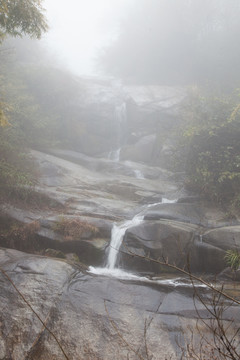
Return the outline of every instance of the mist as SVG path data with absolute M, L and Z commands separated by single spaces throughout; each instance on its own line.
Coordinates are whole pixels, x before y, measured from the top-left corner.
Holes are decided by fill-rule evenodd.
M 122 30 L 116 42 L 107 48 L 102 58 L 102 65 L 106 71 L 134 82 L 176 85 L 181 84 L 199 83 L 203 84 L 208 82 L 218 84 L 222 83 L 223 86 L 231 86 L 238 75 L 237 65 L 239 57 L 239 52 L 234 39 L 238 37 L 240 32 L 238 19 L 240 13 L 239 2 L 235 0 L 227 1 L 184 1 L 178 2 L 173 0 L 167 1 L 153 1 L 149 2 L 142 0 L 137 3 L 134 9 L 130 11 L 123 25 Z
M 48 33 L 44 37 L 44 42 L 70 70 L 79 75 L 99 75 L 112 76 L 133 82 L 142 83 L 172 84 L 213 83 L 231 87 L 238 72 L 239 52 L 234 40 L 239 36 L 239 2 L 235 0 L 188 1 L 177 2 L 173 0 L 130 1 L 120 0 L 112 2 L 107 0 L 101 2 L 94 0 L 86 2 L 72 0 L 67 7 L 54 1 L 45 1 L 44 4 L 50 28 Z
M 74 0 L 70 0 L 67 5 L 65 3 L 54 0 L 45 0 L 44 5 L 46 9 L 46 14 L 50 28 L 49 32 L 45 35 L 43 41 L 49 48 L 59 56 L 68 68 L 79 75 L 96 75 L 100 73 L 97 67 L 97 58 L 102 49 L 112 43 L 118 37 L 122 20 L 126 17 L 126 13 L 134 6 L 135 0 L 130 1 L 124 0 L 115 0 L 114 2 L 110 0 L 92 0 L 86 1 L 82 0 L 78 1 Z
M 64 2 L 53 0 L 30 0 L 12 1 L 0 0 L 0 272 L 1 296 L 0 359 L 6 359 L 139 360 L 240 359 L 239 275 L 240 269 L 240 54 L 238 43 L 240 36 L 240 0 L 74 0 Z

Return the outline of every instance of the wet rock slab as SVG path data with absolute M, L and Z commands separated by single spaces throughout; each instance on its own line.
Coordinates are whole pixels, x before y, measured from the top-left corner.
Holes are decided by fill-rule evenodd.
M 192 204 L 186 204 L 177 203 L 173 204 L 165 204 L 157 205 L 146 212 L 145 219 L 148 220 L 154 220 L 167 219 L 180 221 L 200 225 L 202 225 L 205 219 L 204 214 L 202 210 L 198 205 Z
M 3 213 L 13 221 L 14 226 L 20 229 L 25 229 L 25 234 L 23 231 L 21 236 L 11 236 L 11 230 L 8 236 L 0 238 L 0 246 L 8 247 L 33 253 L 44 253 L 48 249 L 63 252 L 61 257 L 68 253 L 75 253 L 81 262 L 90 265 L 100 265 L 104 262 L 106 249 L 111 235 L 112 222 L 102 219 L 81 216 L 76 217 L 69 215 L 54 215 L 48 211 L 34 211 L 19 209 L 9 205 L 4 207 Z M 61 221 L 75 221 L 73 220 L 81 221 L 93 227 L 93 231 L 84 231 L 78 234 L 77 232 L 70 236 L 64 235 L 63 231 L 56 231 L 60 223 L 61 226 Z M 4 222 L 4 217 L 0 218 Z
M 210 203 L 204 202 L 200 200 L 196 202 L 194 197 L 190 196 L 180 199 L 174 203 L 157 204 L 157 205 L 148 209 L 145 213 L 144 219 L 149 220 L 157 220 L 166 219 L 189 223 L 206 227 L 207 228 L 222 227 L 232 225 L 238 225 L 237 219 L 227 220 L 224 211 L 217 207 L 213 207 Z
M 61 198 L 61 202 L 65 198 L 65 202 L 72 211 L 84 215 L 89 215 L 90 213 L 111 218 L 122 216 L 123 218 L 137 207 L 137 203 L 144 203 L 144 192 L 152 192 L 156 197 L 161 198 L 161 194 L 165 194 L 179 190 L 177 184 L 172 180 L 166 180 L 172 175 L 159 169 L 159 174 L 164 174 L 161 178 L 156 180 L 146 179 L 136 179 L 132 168 L 132 164 L 115 163 L 107 160 L 104 161 L 100 159 L 99 163 L 107 164 L 109 168 L 107 172 L 96 171 L 83 166 L 60 158 L 56 156 L 50 155 L 37 151 L 32 151 L 32 156 L 39 166 L 40 175 L 39 180 L 39 192 L 42 187 L 45 192 L 56 199 Z M 121 167 L 127 167 L 131 172 L 130 176 L 121 173 Z M 150 166 L 150 171 L 146 165 L 144 172 L 153 171 Z M 94 158 L 92 161 L 97 162 Z
M 149 257 L 156 260 L 167 261 L 180 267 L 186 266 L 187 258 L 187 254 L 189 254 L 194 242 L 195 234 L 198 230 L 197 226 L 193 224 L 188 224 L 170 220 L 158 220 L 154 221 L 145 221 L 141 224 L 128 230 L 127 231 L 121 248 L 120 261 L 121 266 L 130 270 L 136 270 L 143 273 L 146 272 L 159 273 L 162 269 L 160 265 L 146 259 Z M 146 258 L 139 258 L 130 255 L 135 254 L 145 257 Z
M 240 225 L 235 225 L 237 226 L 228 226 L 210 230 L 205 233 L 203 237 L 203 241 L 210 245 L 219 247 L 224 250 L 233 249 L 239 249 L 240 247 Z
M 125 235 L 120 251 L 119 262 L 120 266 L 131 271 L 135 270 L 141 273 L 158 273 L 165 270 L 166 266 L 148 260 L 148 258 L 161 261 L 162 263 L 167 262 L 182 268 L 190 268 L 191 272 L 196 272 L 212 274 L 217 274 L 224 270 L 227 265 L 225 257 L 227 249 L 237 249 L 240 235 L 240 227 L 238 226 L 220 228 L 207 230 L 203 227 L 191 223 L 172 220 L 163 219 L 161 220 L 145 220 L 139 225 L 128 229 Z M 175 205 L 173 204 L 173 212 Z
M 13 250 L 0 249 L 0 266 L 4 269 L 15 285 L 48 327 L 57 337 L 70 359 L 102 359 L 107 360 L 128 358 L 137 360 L 137 355 L 130 349 L 136 349 L 144 358 L 146 350 L 144 344 L 146 338 L 152 359 L 158 359 L 172 355 L 172 359 L 179 359 L 175 336 L 183 339 L 182 332 L 187 336 L 187 326 L 195 324 L 196 314 L 193 302 L 191 289 L 185 287 L 132 281 L 127 281 L 92 275 L 63 261 L 37 256 L 30 255 Z M 0 276 L 1 286 L 1 294 L 0 311 L 1 323 L 0 336 L 1 350 L 0 354 L 2 359 L 14 359 L 19 360 L 24 358 L 33 360 L 60 359 L 64 358 L 58 346 L 52 336 L 42 325 L 5 276 L 1 272 Z M 146 322 L 150 322 L 146 336 L 143 335 Z M 199 308 L 204 316 L 204 308 Z

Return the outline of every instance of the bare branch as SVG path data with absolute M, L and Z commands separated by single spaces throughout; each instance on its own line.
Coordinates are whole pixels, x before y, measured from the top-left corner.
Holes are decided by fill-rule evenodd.
M 117 326 L 110 316 L 110 315 L 107 308 L 106 304 L 106 300 L 104 300 L 105 311 L 106 311 L 108 318 L 113 328 L 114 328 L 118 335 L 129 349 L 130 350 L 135 353 L 140 360 L 144 360 L 144 358 L 129 344 L 124 338 L 120 332 Z
M 35 315 L 47 331 L 50 333 L 57 343 L 60 349 L 64 356 L 67 360 L 70 360 L 66 353 L 65 352 L 61 344 L 55 335 L 44 322 L 33 308 L 26 298 L 24 296 L 18 289 L 13 282 L 6 272 L 0 267 L 0 270 L 5 277 L 11 284 L 22 299 L 27 305 L 30 309 Z
M 217 293 L 236 304 L 240 305 L 240 301 L 226 293 L 225 291 L 220 290 L 214 286 L 210 283 L 186 270 L 183 269 L 175 265 L 171 264 L 168 262 L 154 259 L 149 257 L 144 257 L 146 256 L 136 254 L 133 252 L 123 243 L 123 245 L 126 249 L 128 254 L 132 256 L 153 262 L 163 266 L 166 266 L 173 269 L 186 275 L 191 279 L 199 282 L 203 284 L 208 288 Z M 127 254 L 125 252 L 123 252 L 123 253 Z

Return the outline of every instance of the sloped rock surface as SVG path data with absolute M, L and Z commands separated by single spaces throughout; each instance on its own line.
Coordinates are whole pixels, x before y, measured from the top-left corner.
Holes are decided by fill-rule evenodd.
M 13 250 L 0 249 L 0 266 L 11 279 L 24 298 L 41 318 L 50 331 L 54 333 L 67 355 L 69 359 L 91 359 L 118 360 L 126 358 L 133 360 L 137 359 L 136 350 L 144 357 L 145 353 L 145 336 L 148 346 L 149 353 L 155 360 L 170 356 L 174 359 L 179 359 L 179 350 L 176 344 L 176 335 L 182 340 L 188 336 L 187 328 L 191 323 L 194 327 L 196 320 L 196 313 L 192 299 L 192 292 L 190 287 L 182 285 L 177 288 L 175 284 L 153 283 L 119 280 L 101 276 L 95 277 L 63 261 L 30 255 Z M 0 275 L 1 289 L 0 315 L 1 319 L 0 338 L 1 347 L 0 354 L 2 359 L 21 359 L 38 360 L 65 359 L 53 336 L 45 329 L 36 316 L 10 283 L 2 271 Z M 205 316 L 205 309 L 197 302 L 198 310 Z M 150 324 L 144 337 L 145 322 Z
M 162 261 L 167 261 L 180 267 L 186 265 L 187 257 L 190 252 L 194 242 L 195 233 L 199 228 L 195 225 L 163 220 L 161 221 L 147 221 L 136 227 L 129 229 L 126 234 L 121 250 L 122 250 L 121 259 L 120 263 L 121 267 L 133 270 L 136 269 L 141 272 L 148 272 L 159 273 L 164 269 L 161 266 L 146 259 L 142 259 L 131 256 L 131 253 Z
M 240 230 L 240 226 L 231 226 L 209 230 L 205 232 L 204 227 L 193 224 L 170 220 L 152 220 L 146 221 L 136 227 L 133 227 L 127 230 L 121 249 L 121 253 L 119 257 L 119 266 L 125 269 L 134 270 L 144 273 L 158 273 L 162 271 L 166 271 L 166 267 L 160 265 L 150 261 L 146 258 L 168 262 L 177 266 L 187 268 L 190 266 L 190 270 L 195 272 L 219 274 L 227 265 L 225 258 L 226 250 L 233 249 L 239 249 Z M 133 254 L 141 255 L 144 258 L 134 257 Z
M 210 230 L 206 232 L 205 233 L 203 237 L 203 242 L 204 242 L 213 246 L 221 248 L 223 250 L 236 249 L 240 250 L 240 225 L 235 225 L 237 226 L 228 226 Z

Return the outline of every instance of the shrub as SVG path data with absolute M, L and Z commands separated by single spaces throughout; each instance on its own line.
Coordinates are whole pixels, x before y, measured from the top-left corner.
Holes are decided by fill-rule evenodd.
M 233 270 L 237 270 L 239 268 L 240 264 L 240 252 L 237 250 L 229 250 L 226 252 L 225 259 L 227 263 L 231 268 Z
M 240 144 L 239 140 L 240 136 L 240 96 L 236 93 L 229 95 L 217 97 L 213 94 L 208 94 L 206 91 L 204 97 L 200 91 L 195 91 L 191 93 L 183 110 L 185 124 L 182 132 L 184 140 L 184 145 L 188 147 L 188 152 L 186 158 L 187 185 L 192 189 L 198 191 L 209 199 L 228 205 L 232 204 L 239 195 L 240 191 Z M 239 206 L 235 201 L 235 209 Z
M 54 224 L 53 229 L 55 231 L 62 234 L 66 240 L 79 240 L 83 238 L 91 238 L 99 232 L 98 228 L 86 222 L 79 219 L 74 218 L 72 219 L 61 217 L 60 216 L 59 221 L 58 221 Z

